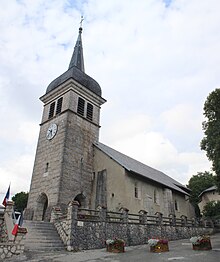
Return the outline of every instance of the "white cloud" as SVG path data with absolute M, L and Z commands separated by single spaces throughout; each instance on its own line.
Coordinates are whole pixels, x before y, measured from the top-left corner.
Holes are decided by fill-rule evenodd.
M 11 183 L 11 195 L 13 195 L 18 192 L 23 191 L 28 191 L 30 187 L 30 182 L 33 166 L 34 156 L 32 155 L 26 155 L 24 154 L 20 156 L 13 157 L 4 162 L 0 169 L 1 177 L 1 188 L 0 192 L 1 194 L 6 193 L 9 183 Z
M 166 138 L 162 134 L 154 132 L 147 132 L 143 133 L 137 133 L 133 136 L 128 136 L 115 141 L 111 144 L 113 148 L 130 156 L 144 163 L 165 173 L 180 182 L 186 184 L 191 176 L 197 174 L 197 172 L 203 172 L 210 169 L 210 164 L 207 160 L 203 153 L 199 152 L 178 152 L 174 145 Z

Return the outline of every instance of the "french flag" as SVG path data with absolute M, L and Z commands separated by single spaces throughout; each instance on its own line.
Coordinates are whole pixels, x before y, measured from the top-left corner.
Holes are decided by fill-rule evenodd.
M 10 184 L 7 191 L 7 192 L 3 201 L 2 203 L 6 208 L 7 203 L 9 199 L 10 193 Z
M 21 215 L 19 215 L 18 219 L 17 219 L 13 229 L 12 231 L 12 235 L 16 236 L 18 231 L 20 221 L 21 217 Z

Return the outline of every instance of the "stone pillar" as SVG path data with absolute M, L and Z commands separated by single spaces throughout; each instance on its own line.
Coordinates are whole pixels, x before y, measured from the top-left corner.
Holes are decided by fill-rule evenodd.
M 11 232 L 12 232 L 14 225 L 14 223 L 12 219 L 12 214 L 14 210 L 13 205 L 14 207 L 14 202 L 12 201 L 8 201 L 6 207 L 5 211 L 4 216 L 5 223 L 8 234 L 8 239 L 9 241 L 13 241 L 15 237 L 14 236 Z
M 129 210 L 126 208 L 123 207 L 119 210 L 122 212 L 121 219 L 123 223 L 128 223 L 128 214 Z
M 60 207 L 53 207 L 51 213 L 51 215 L 50 222 L 54 223 L 57 219 L 63 215 Z
M 176 215 L 175 214 L 171 214 L 169 215 L 170 219 L 170 225 L 172 226 L 176 226 Z
M 77 236 L 76 232 L 77 224 L 77 218 L 79 205 L 78 201 L 71 201 L 68 206 L 67 216 L 68 226 L 69 229 L 67 233 L 68 234 L 67 241 L 67 250 L 69 251 L 76 250 L 78 249 L 77 240 L 76 242 Z
M 182 226 L 187 226 L 187 216 L 183 215 L 182 214 L 181 219 Z
M 158 226 L 162 225 L 163 218 L 163 214 L 159 212 L 157 212 L 155 213 L 156 217 L 156 223 Z
M 139 213 L 140 216 L 139 217 L 140 224 L 147 224 L 147 214 L 148 212 L 144 210 L 140 210 Z

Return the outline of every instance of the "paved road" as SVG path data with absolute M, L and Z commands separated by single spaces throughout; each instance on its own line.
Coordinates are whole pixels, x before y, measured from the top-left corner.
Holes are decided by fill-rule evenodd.
M 6 260 L 12 262 L 24 261 L 35 262 L 98 262 L 102 261 L 109 262 L 158 262 L 162 261 L 199 262 L 220 262 L 220 233 L 211 236 L 211 240 L 213 249 L 210 251 L 196 251 L 192 250 L 192 246 L 188 239 L 169 242 L 170 251 L 162 253 L 151 253 L 149 250 L 149 246 L 145 245 L 136 246 L 130 247 L 126 247 L 126 252 L 118 254 L 108 253 L 105 249 L 91 250 L 83 251 L 74 253 L 65 251 L 60 252 L 46 253 L 36 253 L 32 252 L 13 258 Z

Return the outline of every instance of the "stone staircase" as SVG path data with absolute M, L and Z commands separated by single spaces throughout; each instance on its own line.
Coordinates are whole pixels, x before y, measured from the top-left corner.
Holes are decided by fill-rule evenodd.
M 25 220 L 22 226 L 27 228 L 28 232 L 26 236 L 26 238 L 24 242 L 24 247 L 27 252 L 29 250 L 34 251 L 48 251 L 61 250 L 65 250 L 65 249 L 64 245 L 59 236 L 53 224 L 49 222 L 39 221 L 29 221 Z

